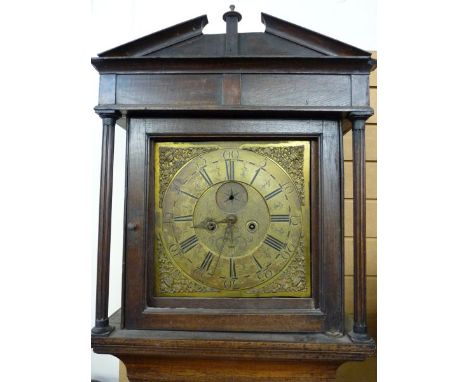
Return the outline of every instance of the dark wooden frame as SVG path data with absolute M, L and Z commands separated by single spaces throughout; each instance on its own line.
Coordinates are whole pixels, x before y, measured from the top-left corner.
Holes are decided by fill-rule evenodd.
M 225 119 L 209 118 L 187 118 L 151 119 L 131 118 L 128 127 L 128 157 L 126 221 L 128 229 L 126 235 L 126 273 L 124 287 L 124 311 L 123 328 L 134 329 L 214 330 L 223 331 L 315 332 L 343 332 L 343 284 L 342 232 L 341 177 L 341 127 L 338 121 L 275 119 Z M 269 299 L 263 303 L 263 308 L 253 307 L 254 302 L 250 299 L 229 299 L 151 298 L 152 273 L 148 271 L 153 258 L 151 213 L 152 194 L 151 187 L 152 162 L 151 149 L 153 140 L 193 140 L 195 132 L 198 140 L 257 139 L 303 139 L 312 141 L 318 161 L 312 161 L 311 171 L 317 172 L 311 179 L 311 195 L 317 208 L 313 208 L 311 238 L 314 242 L 311 246 L 318 251 L 312 255 L 314 291 L 313 301 L 309 298 L 283 299 Z M 182 315 L 174 307 L 188 308 Z M 320 216 L 324 217 L 323 224 L 318 224 Z

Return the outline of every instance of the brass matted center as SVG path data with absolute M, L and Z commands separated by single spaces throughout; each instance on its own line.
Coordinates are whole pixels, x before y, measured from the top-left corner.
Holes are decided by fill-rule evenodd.
M 238 258 L 251 255 L 264 241 L 270 225 L 270 214 L 267 204 L 260 193 L 250 185 L 243 183 L 230 181 L 219 183 L 208 188 L 202 195 L 196 204 L 193 213 L 193 226 L 201 244 L 215 256 Z

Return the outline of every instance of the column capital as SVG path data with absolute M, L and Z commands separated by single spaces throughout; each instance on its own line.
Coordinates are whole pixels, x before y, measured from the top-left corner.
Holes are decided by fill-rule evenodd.
M 95 107 L 95 111 L 102 119 L 109 118 L 115 121 L 117 121 L 122 115 L 122 114 L 119 110 L 111 109 L 96 109 Z
M 347 118 L 352 121 L 360 120 L 364 120 L 364 121 L 371 117 L 374 114 L 373 111 L 352 111 L 348 113 Z

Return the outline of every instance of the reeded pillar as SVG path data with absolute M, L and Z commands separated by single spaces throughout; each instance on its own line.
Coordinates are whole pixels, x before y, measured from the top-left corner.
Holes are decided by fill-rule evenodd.
M 100 194 L 99 215 L 98 242 L 98 250 L 96 298 L 96 306 L 95 325 L 92 331 L 92 335 L 105 336 L 109 335 L 114 328 L 109 325 L 108 311 L 109 293 L 109 274 L 110 252 L 111 230 L 112 200 L 113 172 L 114 145 L 115 125 L 117 120 L 121 115 L 119 111 L 113 110 L 105 110 L 97 112 L 102 120 L 103 126 L 101 164 Z
M 354 256 L 354 314 L 353 337 L 358 340 L 364 340 L 369 339 L 367 332 L 366 281 L 366 169 L 365 146 L 365 122 L 373 114 L 360 112 L 351 112 L 348 117 L 352 121 L 353 161 L 353 240 L 354 244 L 353 248 Z

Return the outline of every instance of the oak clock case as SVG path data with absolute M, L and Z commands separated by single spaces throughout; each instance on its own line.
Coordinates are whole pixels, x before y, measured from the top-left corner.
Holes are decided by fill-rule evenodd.
M 243 17 L 233 8 L 222 16 L 226 23 L 226 34 L 203 34 L 208 17 L 200 16 L 101 53 L 91 61 L 100 74 L 99 103 L 95 110 L 101 118 L 103 129 L 95 326 L 92 330 L 92 345 L 95 352 L 115 355 L 125 363 L 131 382 L 176 380 L 181 381 L 334 381 L 337 367 L 347 361 L 363 360 L 375 352 L 375 342 L 367 335 L 366 296 L 366 263 L 365 126 L 373 111 L 369 104 L 369 74 L 377 65 L 368 52 L 264 13 L 260 14 L 264 33 L 238 33 L 237 24 Z M 122 307 L 110 317 L 108 312 L 114 130 L 119 124 L 127 134 Z M 353 134 L 353 325 L 344 325 L 344 203 L 343 138 L 344 134 Z

